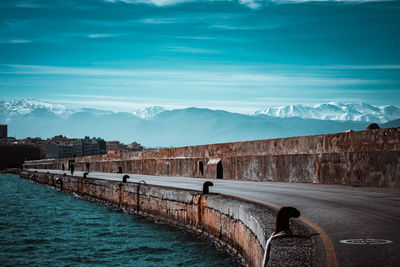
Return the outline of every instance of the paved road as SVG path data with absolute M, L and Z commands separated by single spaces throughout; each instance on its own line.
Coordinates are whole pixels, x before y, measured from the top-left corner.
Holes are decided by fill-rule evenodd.
M 293 206 L 299 209 L 302 215 L 323 229 L 332 241 L 336 254 L 339 266 L 400 266 L 400 190 L 329 185 L 259 182 L 224 180 L 211 179 L 215 186 L 210 188 L 210 192 L 223 193 L 268 202 L 280 206 Z M 131 182 L 138 182 L 143 179 L 149 184 L 159 185 L 198 190 L 202 190 L 202 183 L 208 179 L 140 175 L 128 174 Z M 392 243 L 376 245 L 346 244 L 339 241 L 350 239 L 381 239 L 393 241 Z M 123 174 L 91 172 L 88 177 L 112 180 L 121 180 Z M 41 171 L 61 174 L 65 172 L 54 170 L 41 170 Z M 82 176 L 83 172 L 75 172 L 75 176 Z

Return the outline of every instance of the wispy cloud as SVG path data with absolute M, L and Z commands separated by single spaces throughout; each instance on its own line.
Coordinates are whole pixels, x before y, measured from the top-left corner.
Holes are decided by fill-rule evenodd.
M 237 0 L 238 3 L 243 5 L 251 9 L 258 9 L 262 7 L 265 3 L 269 2 L 281 4 L 295 4 L 313 2 L 338 2 L 358 4 L 372 2 L 385 2 L 396 1 L 394 0 Z M 114 3 L 121 2 L 129 4 L 149 4 L 161 7 L 174 5 L 191 2 L 199 2 L 203 0 L 105 0 L 105 2 Z M 216 0 L 207 0 L 205 1 L 212 2 Z M 226 0 L 224 1 L 231 2 L 231 0 Z
M 15 3 L 15 7 L 20 8 L 43 8 L 47 6 L 44 5 L 40 5 L 42 4 L 35 3 L 28 1 L 20 1 Z
M 98 34 L 89 34 L 88 37 L 92 39 L 101 38 L 110 38 L 120 36 L 119 34 L 113 34 L 105 33 L 102 33 Z
M 214 40 L 218 38 L 214 37 L 200 36 L 171 36 L 174 38 L 181 39 L 198 40 Z
M 112 3 L 121 2 L 131 4 L 140 4 L 138 3 L 146 4 L 150 4 L 161 7 L 165 6 L 169 6 L 179 4 L 191 2 L 198 2 L 198 0 L 106 0 L 104 1 Z M 260 3 L 264 2 L 264 0 L 238 0 L 239 3 L 248 7 L 252 9 L 256 9 L 262 6 Z M 208 0 L 208 2 L 212 2 L 215 0 Z M 227 0 L 225 1 L 229 1 L 231 0 Z
M 348 69 L 353 70 L 394 70 L 399 69 L 400 71 L 400 65 L 392 64 L 393 65 L 388 64 L 386 65 L 336 65 L 320 66 L 316 66 L 317 68 L 324 69 L 331 69 L 344 70 Z
M 169 18 L 148 18 L 141 20 L 142 23 L 149 24 L 167 24 L 174 23 L 178 21 L 177 19 Z
M 30 43 L 33 41 L 31 40 L 26 40 L 18 39 L 15 39 L 11 40 L 0 40 L 0 43 L 18 44 L 21 44 Z
M 162 50 L 166 51 L 182 53 L 186 53 L 203 54 L 221 54 L 222 52 L 222 51 L 214 49 L 196 48 L 192 47 L 178 46 L 166 46 L 162 48 L 164 49 Z
M 13 65 L 6 64 L 1 66 L 7 66 L 12 68 L 8 71 L 0 71 L 3 73 L 26 74 L 51 75 L 66 75 L 89 76 L 151 76 L 164 74 L 173 75 L 181 75 L 181 72 L 177 72 L 169 71 L 171 72 L 157 71 L 130 70 L 122 69 L 109 69 L 91 68 L 73 67 L 57 66 L 35 65 L 21 65 L 11 64 Z
M 104 1 L 112 3 L 121 2 L 131 4 L 141 4 L 139 3 L 146 4 L 150 4 L 155 5 L 160 7 L 165 6 L 175 5 L 177 4 L 189 2 L 193 2 L 196 0 L 106 0 Z
M 252 9 L 257 9 L 261 7 L 261 6 L 260 2 L 261 3 L 264 1 L 250 0 L 239 0 L 239 3 L 244 5 Z
M 89 68 L 54 66 L 28 65 L 3 65 L 0 69 L 0 73 L 5 74 L 23 74 L 46 75 L 65 75 L 80 76 L 119 77 L 117 82 L 123 82 L 158 87 L 172 88 L 177 85 L 184 87 L 200 86 L 211 87 L 247 88 L 252 87 L 262 87 L 266 88 L 288 86 L 292 87 L 305 86 L 314 87 L 356 85 L 366 85 L 391 83 L 391 80 L 368 79 L 362 79 L 343 77 L 332 77 L 327 74 L 317 74 L 297 72 L 288 72 L 281 74 L 272 72 L 260 73 L 255 72 L 249 73 L 243 73 L 243 69 L 239 67 L 235 70 L 223 71 L 218 71 L 210 69 L 206 71 L 182 70 L 157 70 L 135 69 L 111 69 Z
M 391 2 L 396 0 L 269 0 L 270 2 L 283 3 L 298 3 L 317 2 L 335 2 L 352 3 L 359 3 L 378 2 Z
M 239 25 L 235 25 L 221 24 L 217 24 L 211 25 L 211 28 L 219 29 L 224 30 L 236 30 L 245 31 L 264 30 L 273 30 L 277 29 L 282 26 L 282 24 L 276 23 L 268 23 L 270 24 L 260 25 L 245 26 Z

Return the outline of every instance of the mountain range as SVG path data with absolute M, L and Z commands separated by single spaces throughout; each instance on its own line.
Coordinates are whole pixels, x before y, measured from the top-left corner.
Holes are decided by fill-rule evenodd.
M 162 107 L 151 107 L 131 113 L 125 112 L 116 112 L 84 108 L 73 108 L 38 100 L 22 99 L 7 102 L 0 100 L 0 123 L 8 124 L 9 135 L 19 138 L 24 138 L 29 136 L 46 138 L 61 134 L 70 137 L 94 136 L 103 138 L 107 140 L 117 140 L 127 143 L 135 141 L 149 147 L 159 147 L 180 146 L 263 139 L 341 132 L 349 129 L 356 130 L 362 130 L 371 122 L 377 122 L 383 127 L 400 127 L 400 109 L 393 106 L 386 106 L 380 107 L 367 104 L 331 103 L 312 106 L 296 105 L 274 108 L 269 108 L 249 114 L 241 114 L 218 110 L 199 108 L 192 108 L 169 110 Z
M 271 116 L 284 118 L 293 117 L 320 119 L 322 120 L 355 121 L 377 122 L 379 123 L 386 122 L 400 118 L 400 109 L 392 105 L 382 106 L 375 106 L 364 103 L 343 103 L 332 102 L 328 103 L 313 105 L 291 105 L 275 107 L 269 107 L 263 110 L 257 111 L 252 114 L 257 115 L 263 114 Z

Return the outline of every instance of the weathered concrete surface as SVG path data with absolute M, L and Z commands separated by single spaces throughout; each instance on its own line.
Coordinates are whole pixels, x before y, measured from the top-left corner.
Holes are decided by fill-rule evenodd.
M 66 168 L 69 160 L 75 160 L 75 169 L 84 171 L 86 163 L 90 163 L 90 170 L 102 172 L 117 172 L 120 166 L 125 173 L 153 175 L 211 178 L 218 178 L 218 172 L 223 179 L 311 183 L 351 185 L 396 188 L 400 188 L 400 128 L 392 128 L 343 133 L 242 142 L 152 150 L 136 152 L 79 157 L 74 158 L 37 161 L 28 161 L 24 163 L 25 168 L 36 168 L 61 169 L 63 163 Z
M 266 240 L 274 230 L 276 208 L 245 201 L 234 197 L 215 194 L 203 195 L 200 191 L 186 190 L 169 187 L 163 187 L 138 183 L 121 183 L 117 181 L 103 180 L 56 174 L 24 171 L 20 175 L 35 182 L 49 185 L 61 189 L 65 192 L 74 192 L 89 200 L 110 204 L 123 210 L 157 218 L 176 224 L 182 225 L 201 232 L 214 239 L 218 240 L 233 252 L 241 256 L 247 266 L 261 266 Z M 273 241 L 271 256 L 268 266 L 319 266 L 317 262 L 313 260 L 313 254 L 318 253 L 322 250 L 320 241 L 317 236 L 313 235 L 313 231 L 299 220 L 291 220 L 291 227 L 296 235 L 302 237 L 289 237 Z

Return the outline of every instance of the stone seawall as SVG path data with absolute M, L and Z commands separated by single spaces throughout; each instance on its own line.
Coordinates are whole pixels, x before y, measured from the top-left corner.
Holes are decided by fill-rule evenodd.
M 121 183 L 121 182 L 46 173 L 22 171 L 21 177 L 43 184 L 51 186 L 65 192 L 75 193 L 85 199 L 112 205 L 122 210 L 158 219 L 174 224 L 186 227 L 218 241 L 233 253 L 238 255 L 248 266 L 261 266 L 263 257 L 266 240 L 274 230 L 276 207 L 268 206 L 243 200 L 235 197 L 217 194 L 203 194 L 199 191 L 188 190 L 137 183 Z M 322 242 L 315 234 L 314 230 L 300 220 L 291 218 L 291 227 L 294 231 L 295 236 L 277 239 L 272 242 L 271 257 L 267 266 L 321 266 L 321 258 L 324 254 Z
M 76 170 L 85 171 L 89 165 L 90 171 L 109 172 L 119 172 L 150 175 L 214 178 L 244 180 L 336 184 L 396 188 L 400 188 L 400 128 L 383 129 L 321 135 L 264 140 L 196 146 L 111 154 L 37 161 L 25 161 L 24 168 L 57 169 L 68 168 L 70 162 L 74 162 Z

